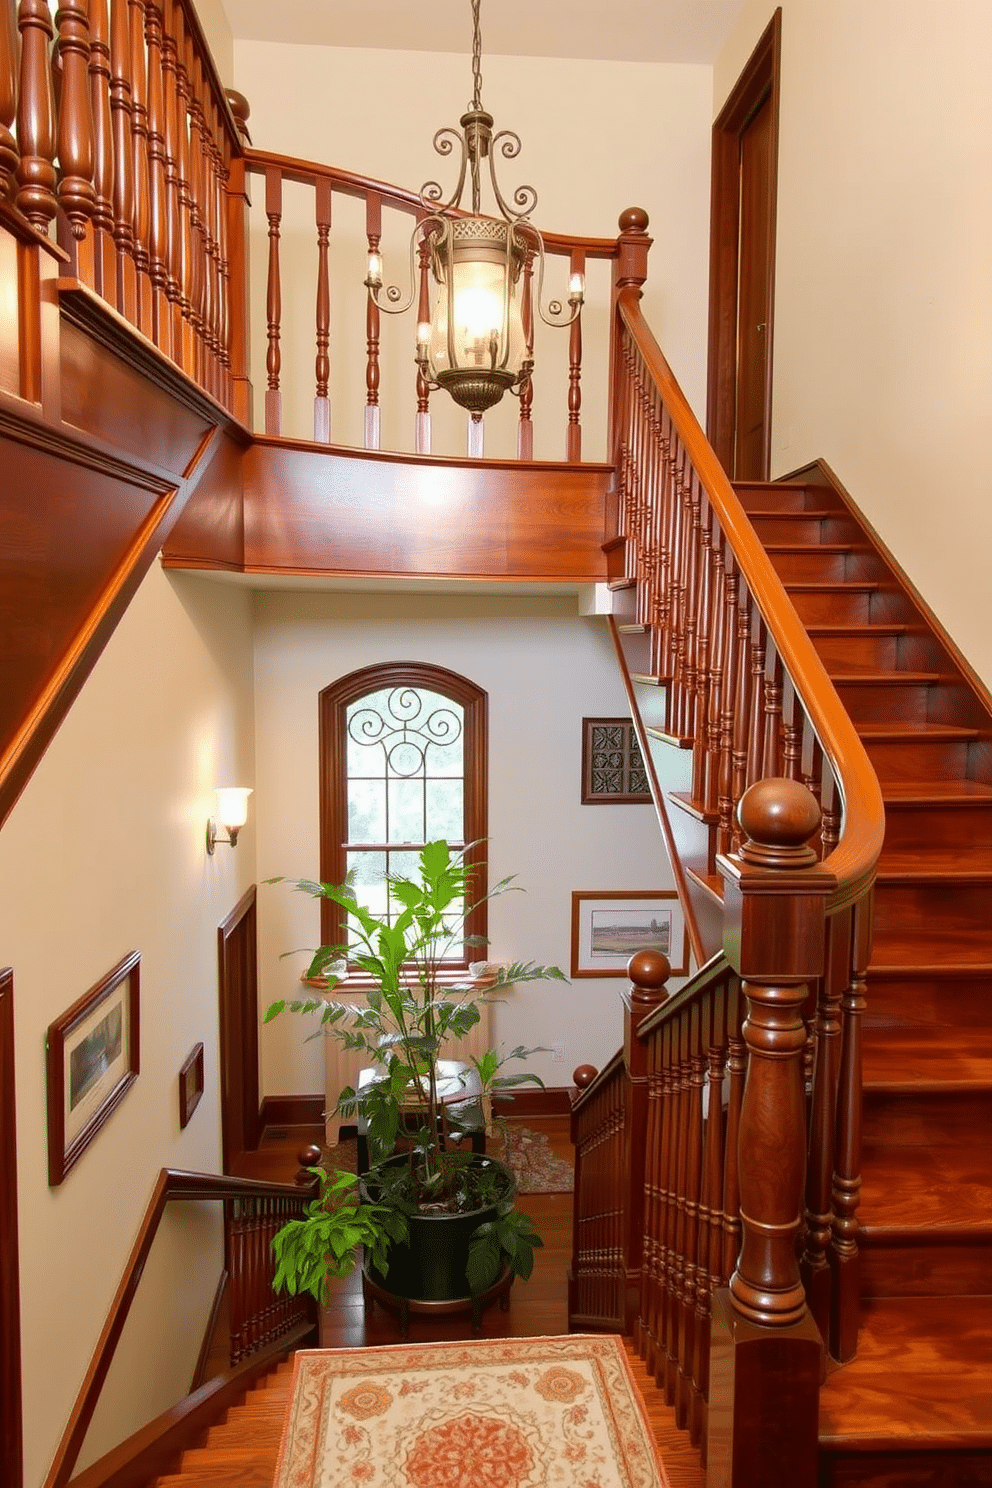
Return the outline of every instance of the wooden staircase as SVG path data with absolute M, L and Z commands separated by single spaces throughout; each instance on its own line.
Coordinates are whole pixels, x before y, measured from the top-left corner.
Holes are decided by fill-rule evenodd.
M 821 1484 L 964 1485 L 992 1483 L 992 960 L 992 712 L 989 702 L 845 494 L 817 468 L 810 483 L 737 484 L 736 491 L 864 743 L 882 786 L 887 822 L 874 899 L 874 936 L 864 1028 L 863 1158 L 859 1208 L 862 1323 L 856 1359 L 832 1370 L 820 1397 Z M 645 627 L 620 625 L 637 699 L 659 773 L 668 783 L 666 807 L 691 896 L 715 906 L 714 820 L 684 789 L 691 740 L 668 737 L 656 726 L 665 687 L 643 669 Z
M 284 1418 L 290 1396 L 293 1363 L 291 1358 L 260 1379 L 248 1390 L 242 1403 L 230 1408 L 219 1422 L 208 1429 L 201 1443 L 184 1452 L 175 1470 L 154 1479 L 156 1488 L 272 1488 Z

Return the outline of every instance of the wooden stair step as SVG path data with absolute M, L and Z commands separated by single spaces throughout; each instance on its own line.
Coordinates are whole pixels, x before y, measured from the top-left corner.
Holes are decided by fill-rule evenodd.
M 734 481 L 733 487 L 744 509 L 751 516 L 756 510 L 772 511 L 803 510 L 807 504 L 823 504 L 824 492 L 822 488 L 813 489 L 803 482 L 766 482 Z M 835 509 L 844 510 L 838 503 Z
M 864 1017 L 864 1087 L 867 1092 L 884 1090 L 892 1094 L 916 1095 L 923 1091 L 975 1092 L 992 1089 L 992 1029 L 942 1028 L 926 1022 L 907 1023 L 869 1011 Z
M 886 883 L 948 881 L 960 884 L 987 881 L 992 885 L 992 842 L 967 842 L 963 844 L 948 843 L 934 844 L 926 853 L 915 847 L 883 847 L 877 881 Z
M 885 740 L 911 743 L 918 742 L 921 738 L 932 741 L 969 742 L 980 737 L 978 730 L 972 727 L 926 721 L 907 727 L 897 721 L 891 724 L 881 720 L 872 720 L 858 725 L 858 731 L 863 740 Z
M 901 1147 L 865 1142 L 863 1154 L 863 1173 L 859 1214 L 865 1240 L 888 1232 L 917 1237 L 922 1244 L 937 1234 L 982 1237 L 989 1243 L 989 1263 L 992 1267 L 992 1157 L 987 1144 L 977 1140 L 968 1145 L 933 1145 L 924 1149 L 914 1144 Z M 987 1271 L 983 1291 L 989 1290 L 992 1273 Z
M 911 808 L 925 808 L 933 805 L 954 807 L 971 805 L 976 802 L 992 804 L 992 786 L 984 782 L 965 778 L 953 779 L 909 779 L 891 782 L 883 787 L 883 795 L 886 807 Z
M 838 1459 L 849 1453 L 871 1454 L 876 1460 L 865 1467 L 885 1468 L 884 1454 L 902 1454 L 903 1476 L 896 1470 L 873 1480 L 890 1486 L 934 1484 L 941 1488 L 992 1483 L 992 1297 L 870 1299 L 864 1307 L 858 1354 L 854 1360 L 830 1373 L 820 1394 L 820 1451 Z M 966 1461 L 957 1464 L 960 1476 L 910 1476 L 934 1454 L 952 1452 L 979 1454 L 975 1468 L 984 1475 L 970 1475 Z M 827 1485 L 872 1482 L 872 1477 L 858 1477 L 854 1461 L 848 1475 L 820 1477 Z

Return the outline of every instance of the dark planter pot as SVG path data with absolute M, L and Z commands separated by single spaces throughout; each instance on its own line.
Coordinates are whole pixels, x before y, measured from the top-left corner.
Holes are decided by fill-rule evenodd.
M 409 1216 L 409 1244 L 390 1246 L 388 1272 L 385 1276 L 369 1265 L 368 1274 L 378 1287 L 399 1299 L 415 1302 L 437 1302 L 471 1300 L 466 1271 L 470 1238 L 479 1224 L 496 1219 L 496 1205 L 453 1214 L 414 1214 Z M 506 1182 L 505 1198 L 513 1198 L 515 1181 L 510 1168 L 492 1158 L 480 1156 L 473 1161 L 499 1171 Z M 378 1200 L 378 1188 L 375 1181 L 377 1169 L 372 1167 L 361 1181 L 362 1198 L 369 1202 Z M 404 1163 L 407 1159 L 402 1156 L 389 1159 L 383 1167 Z

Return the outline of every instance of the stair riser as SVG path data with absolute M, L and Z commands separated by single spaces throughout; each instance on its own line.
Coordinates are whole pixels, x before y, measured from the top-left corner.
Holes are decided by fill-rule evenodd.
M 873 941 L 873 959 L 882 964 L 902 964 L 906 959 L 900 948 L 911 956 L 906 965 L 959 960 L 970 964 L 992 960 L 992 884 L 948 885 L 922 884 L 898 885 L 880 882 L 876 887 Z
M 833 589 L 822 591 L 791 591 L 789 596 L 800 618 L 806 625 L 827 624 L 866 625 L 870 623 L 872 614 L 872 595 L 871 591 Z
M 845 669 L 871 671 L 894 670 L 897 664 L 899 638 L 894 635 L 853 635 L 835 636 L 814 634 L 811 638 L 816 649 L 828 672 L 843 673 Z
M 907 1017 L 927 1024 L 955 1026 L 988 1027 L 992 1019 L 992 981 L 986 977 L 936 977 L 874 978 L 868 973 L 868 1011 L 894 1017 Z
M 988 1488 L 992 1483 L 992 1452 L 940 1453 L 931 1452 L 909 1453 L 826 1453 L 821 1449 L 818 1470 L 817 1488 Z
M 992 1084 L 987 1092 L 948 1093 L 924 1092 L 904 1096 L 877 1090 L 865 1090 L 863 1111 L 865 1142 L 878 1145 L 930 1147 L 933 1143 L 945 1144 L 972 1141 L 976 1131 L 992 1131 Z
M 987 1293 L 992 1272 L 992 1243 L 977 1241 L 954 1243 L 931 1236 L 925 1244 L 913 1245 L 888 1243 L 866 1231 L 859 1240 L 863 1297 L 956 1296 L 983 1295 Z
M 836 498 L 827 491 L 813 491 L 804 486 L 766 483 L 750 484 L 735 482 L 734 487 L 744 509 L 747 513 L 805 511 L 809 509 L 819 510 L 836 504 L 838 510 L 844 510 L 836 502 Z
M 931 778 L 964 778 L 967 767 L 967 745 L 962 742 L 928 742 L 922 739 L 907 741 L 873 740 L 867 737 L 863 742 L 869 758 L 881 783 L 900 781 L 919 781 Z
M 652 663 L 652 637 L 650 631 L 624 631 L 620 630 L 620 641 L 628 672 L 650 674 Z
M 663 731 L 667 731 L 668 689 L 663 685 L 650 685 L 634 681 L 634 691 L 637 707 L 645 728 L 655 728 Z
M 886 809 L 885 847 L 895 849 L 915 849 L 926 850 L 951 844 L 992 844 L 992 802 L 972 805 L 910 808 L 887 804 Z
M 849 580 L 861 581 L 883 576 L 879 564 L 864 552 L 846 553 L 828 553 L 814 548 L 793 552 L 769 551 L 769 558 L 783 583 L 842 583 Z
M 807 545 L 850 543 L 856 542 L 860 537 L 859 529 L 850 519 L 840 515 L 822 516 L 812 512 L 808 514 L 778 515 L 753 514 L 751 520 L 757 534 L 764 545 Z
M 863 682 L 835 681 L 835 688 L 855 724 L 863 722 L 926 722 L 929 717 L 933 685 L 917 683 L 902 683 L 882 684 Z

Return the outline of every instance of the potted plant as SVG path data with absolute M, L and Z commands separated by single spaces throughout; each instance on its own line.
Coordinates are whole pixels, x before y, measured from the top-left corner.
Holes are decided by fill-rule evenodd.
M 497 968 L 482 992 L 477 979 L 449 971 L 454 947 L 472 943 L 464 924 L 472 908 L 476 867 L 445 841 L 434 841 L 420 850 L 416 877 L 389 876 L 388 893 L 393 915 L 377 914 L 361 903 L 350 880 L 339 886 L 304 880 L 289 880 L 299 891 L 332 901 L 346 911 L 350 942 L 318 948 L 304 974 L 304 980 L 324 979 L 324 995 L 273 1002 L 266 1014 L 266 1023 L 285 1011 L 320 1015 L 319 1030 L 367 1056 L 369 1072 L 357 1091 L 347 1086 L 336 1101 L 338 1114 L 357 1117 L 374 1165 L 362 1182 L 361 1218 L 378 1236 L 366 1253 L 366 1274 L 397 1298 L 430 1301 L 476 1297 L 507 1276 L 530 1276 L 535 1248 L 542 1244 L 529 1217 L 515 1208 L 513 1173 L 493 1158 L 453 1149 L 452 1138 L 475 1131 L 490 1097 L 526 1082 L 544 1084 L 535 1073 L 506 1071 L 507 1064 L 539 1051 L 519 1046 L 503 1057 L 491 1049 L 468 1065 L 453 1066 L 440 1057 L 446 1038 L 464 1036 L 480 1020 L 480 1008 L 507 987 L 539 979 L 566 979 L 558 967 L 519 962 Z M 349 966 L 368 977 L 367 1006 L 357 1006 L 332 996 Z M 491 899 L 511 888 L 512 879 L 503 879 L 484 898 Z M 289 1264 L 281 1270 L 288 1285 Z

